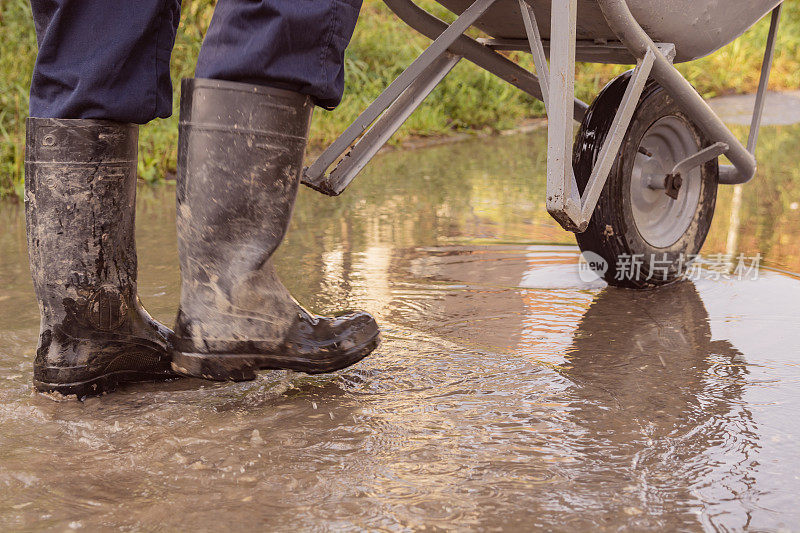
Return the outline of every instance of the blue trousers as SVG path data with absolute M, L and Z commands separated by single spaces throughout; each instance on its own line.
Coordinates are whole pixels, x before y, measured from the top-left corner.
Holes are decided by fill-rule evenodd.
M 180 0 L 31 0 L 39 50 L 31 82 L 30 115 L 35 117 L 104 119 L 143 124 L 157 117 L 169 117 L 172 111 L 172 91 L 169 63 L 180 16 Z M 194 76 L 278 87 L 311 95 L 317 105 L 331 109 L 341 101 L 344 85 L 344 51 L 351 38 L 362 0 L 219 0 L 200 52 Z

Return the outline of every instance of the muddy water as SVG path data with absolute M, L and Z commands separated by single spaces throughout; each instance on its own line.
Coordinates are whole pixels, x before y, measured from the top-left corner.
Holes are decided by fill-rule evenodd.
M 800 279 L 790 272 L 800 272 L 800 170 L 796 164 L 797 126 L 769 128 L 763 135 L 760 176 L 745 189 L 736 241 L 745 254 L 763 253 L 767 268 L 758 280 L 702 279 L 651 292 L 626 292 L 579 280 L 572 237 L 557 228 L 544 211 L 544 132 L 382 155 L 343 198 L 328 199 L 303 190 L 288 240 L 280 251 L 279 268 L 292 293 L 318 313 L 358 306 L 373 312 L 384 326 L 384 343 L 374 355 L 350 370 L 321 378 L 273 371 L 250 383 L 218 384 L 192 380 L 134 387 L 83 402 L 59 401 L 33 393 L 29 384 L 39 320 L 27 269 L 22 210 L 3 204 L 0 219 L 0 530 L 81 529 L 206 530 L 223 523 L 233 529 L 402 529 L 699 530 L 796 530 L 800 528 L 800 355 Z M 141 299 L 156 317 L 171 324 L 179 295 L 172 186 L 140 190 L 138 236 Z M 730 238 L 730 191 L 723 189 L 705 254 L 724 253 Z

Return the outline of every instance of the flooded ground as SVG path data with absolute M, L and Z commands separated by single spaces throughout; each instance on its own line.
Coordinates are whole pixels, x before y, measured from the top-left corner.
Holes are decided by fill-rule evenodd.
M 731 241 L 731 191 L 723 188 L 705 254 L 724 254 L 730 241 L 746 255 L 763 254 L 765 267 L 758 280 L 705 278 L 650 292 L 619 291 L 579 280 L 573 237 L 556 226 L 544 210 L 545 131 L 382 155 L 341 199 L 328 199 L 304 189 L 279 262 L 284 281 L 298 298 L 318 313 L 359 306 L 375 314 L 384 328 L 384 343 L 373 356 L 349 370 L 321 378 L 273 371 L 250 383 L 222 384 L 190 380 L 133 387 L 85 402 L 57 401 L 31 392 L 30 377 L 38 329 L 38 314 L 28 273 L 22 209 L 5 204 L 0 214 L 0 530 L 79 529 L 173 530 L 238 529 L 404 529 L 695 530 L 800 530 L 800 310 L 800 222 L 800 169 L 796 161 L 800 126 L 780 126 L 763 132 L 759 178 L 745 187 L 738 228 Z M 137 215 L 141 298 L 154 316 L 171 325 L 179 297 L 172 185 L 141 189 Z

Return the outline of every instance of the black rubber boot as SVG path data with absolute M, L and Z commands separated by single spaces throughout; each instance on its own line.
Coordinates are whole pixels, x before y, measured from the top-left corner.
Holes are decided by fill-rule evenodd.
M 28 118 L 27 125 L 25 196 L 28 246 L 31 270 L 41 314 L 40 340 L 34 363 L 34 385 L 39 390 L 82 396 L 111 391 L 120 382 L 158 380 L 176 376 L 171 370 L 167 340 L 171 332 L 153 320 L 140 305 L 137 294 L 137 261 L 134 236 L 138 126 L 107 121 Z
M 182 278 L 181 301 L 177 319 L 173 369 L 182 374 L 210 379 L 236 381 L 254 379 L 258 369 L 288 369 L 310 373 L 322 373 L 344 368 L 362 359 L 379 344 L 379 330 L 371 315 L 359 311 L 334 318 L 315 317 L 303 309 L 291 296 L 279 280 L 270 259 L 286 233 L 297 192 L 313 106 L 309 97 L 297 93 L 254 85 L 202 79 L 183 80 L 177 179 L 177 227 Z

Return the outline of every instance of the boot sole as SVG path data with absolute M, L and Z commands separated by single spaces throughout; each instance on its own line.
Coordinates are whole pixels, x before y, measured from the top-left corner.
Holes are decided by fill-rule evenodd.
M 257 370 L 282 369 L 314 374 L 328 373 L 348 367 L 362 360 L 380 344 L 380 335 L 377 335 L 368 341 L 348 351 L 327 359 L 310 359 L 294 356 L 275 354 L 246 354 L 173 352 L 172 369 L 179 374 L 187 376 L 218 381 L 248 381 L 256 379 Z
M 119 371 L 100 376 L 84 381 L 68 383 L 51 383 L 34 379 L 33 384 L 38 392 L 47 393 L 55 392 L 65 396 L 75 395 L 80 399 L 85 397 L 98 395 L 115 391 L 120 384 L 150 382 L 160 382 L 180 377 L 168 371 L 159 373 L 130 371 Z

